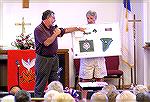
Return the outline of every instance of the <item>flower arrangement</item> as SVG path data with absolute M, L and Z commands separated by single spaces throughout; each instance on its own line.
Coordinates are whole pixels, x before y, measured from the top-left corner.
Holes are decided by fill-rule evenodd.
M 35 46 L 34 45 L 33 38 L 31 38 L 31 34 L 28 34 L 26 35 L 22 33 L 21 35 L 17 36 L 16 35 L 16 40 L 15 41 L 11 43 L 11 45 L 18 48 L 19 49 L 34 49 Z

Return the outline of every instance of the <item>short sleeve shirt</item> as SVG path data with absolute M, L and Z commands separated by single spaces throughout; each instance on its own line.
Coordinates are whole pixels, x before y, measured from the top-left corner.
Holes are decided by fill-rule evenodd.
M 55 29 L 54 26 L 52 26 L 49 28 L 47 28 L 43 22 L 35 28 L 34 33 L 35 43 L 36 49 L 36 53 L 43 56 L 48 56 L 54 54 L 56 54 L 56 52 L 58 48 L 57 36 L 53 43 L 48 46 L 45 46 L 44 43 L 47 39 L 48 38 L 51 36 L 52 36 L 54 29 Z M 61 35 L 62 37 L 65 32 L 65 29 L 61 28 L 60 27 L 61 32 L 60 36 Z

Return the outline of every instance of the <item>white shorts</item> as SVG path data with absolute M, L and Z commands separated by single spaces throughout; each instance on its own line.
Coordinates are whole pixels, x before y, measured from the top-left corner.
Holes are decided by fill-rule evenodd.
M 93 58 L 84 58 L 80 59 L 80 66 L 79 77 L 83 79 L 92 79 L 93 77 L 96 78 L 104 78 L 102 77 L 107 76 L 107 72 L 106 68 L 105 59 L 104 57 L 97 57 Z

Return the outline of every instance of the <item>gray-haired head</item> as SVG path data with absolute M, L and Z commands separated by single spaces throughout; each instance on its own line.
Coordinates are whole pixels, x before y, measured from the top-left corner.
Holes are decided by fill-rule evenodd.
M 62 83 L 58 81 L 53 81 L 48 85 L 47 89 L 48 87 L 47 91 L 54 90 L 59 91 L 57 92 L 63 93 L 64 92 Z
M 51 10 L 47 10 L 43 12 L 42 16 L 42 20 L 44 20 L 48 18 L 49 16 L 53 16 L 55 13 Z
M 117 90 L 117 89 L 115 85 L 111 84 L 107 85 L 102 88 L 102 91 L 104 91 L 108 94 L 112 94 L 110 93 Z
M 116 102 L 116 98 L 119 93 L 116 89 L 115 91 L 113 91 L 110 93 L 106 94 L 108 98 L 109 102 Z
M 142 93 L 137 93 L 136 96 L 136 101 L 139 102 L 150 102 L 150 93 L 149 92 L 146 92 Z
M 86 17 L 89 16 L 94 16 L 96 20 L 97 18 L 97 13 L 94 11 L 90 10 L 86 13 Z
M 16 85 L 15 85 L 11 87 L 9 93 L 13 95 L 15 95 L 15 92 L 16 94 L 19 90 L 23 90 L 22 89 L 20 86 Z
M 31 94 L 28 92 L 24 90 L 19 90 L 15 95 L 15 102 L 31 102 Z

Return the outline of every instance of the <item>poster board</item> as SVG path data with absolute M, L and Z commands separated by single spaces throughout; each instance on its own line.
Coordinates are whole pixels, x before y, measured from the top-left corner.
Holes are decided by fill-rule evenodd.
M 80 26 L 86 28 L 85 32 L 75 32 L 72 34 L 73 42 L 73 53 L 74 59 L 77 58 L 84 58 L 99 57 L 110 56 L 121 55 L 121 45 L 120 36 L 119 23 L 109 23 L 105 24 L 92 24 L 84 25 Z

